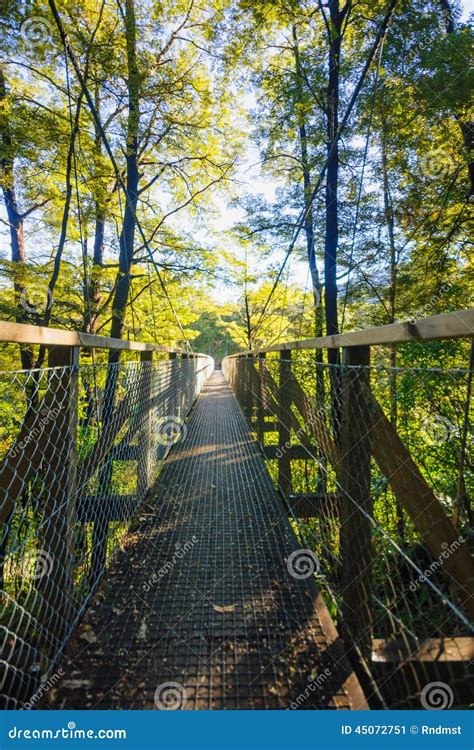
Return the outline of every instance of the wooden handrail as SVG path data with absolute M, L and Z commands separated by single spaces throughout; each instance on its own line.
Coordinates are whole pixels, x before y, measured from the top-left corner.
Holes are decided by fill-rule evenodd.
M 416 320 L 390 324 L 336 335 L 277 344 L 267 348 L 248 350 L 230 355 L 228 357 L 239 357 L 269 352 L 304 349 L 329 349 L 343 347 L 380 345 L 395 345 L 403 343 L 453 339 L 474 336 L 474 308 L 432 316 Z
M 205 356 L 201 354 L 167 346 L 141 342 L 129 341 L 84 333 L 46 327 L 23 324 L 5 321 L 0 321 L 0 342 L 5 342 L 18 344 L 43 345 L 47 347 L 58 346 L 92 348 L 135 351 L 151 351 L 181 354 L 185 354 L 190 357 Z

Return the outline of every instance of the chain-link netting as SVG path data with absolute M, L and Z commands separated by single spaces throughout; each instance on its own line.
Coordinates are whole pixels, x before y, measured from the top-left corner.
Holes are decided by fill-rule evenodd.
M 0 479 L 0 583 L 2 604 L 0 616 L 0 700 L 3 708 L 19 708 L 29 701 L 54 668 L 71 633 L 92 596 L 113 553 L 121 547 L 131 523 L 152 486 L 169 447 L 186 435 L 186 416 L 214 366 L 210 357 L 201 356 L 178 357 L 154 362 L 148 352 L 141 360 L 108 364 L 81 364 L 28 371 L 1 372 Z
M 340 365 L 322 364 L 320 351 L 297 351 L 226 358 L 222 368 L 263 448 L 272 477 L 285 498 L 289 515 L 308 555 L 301 563 L 312 569 L 372 706 L 404 708 L 460 706 L 469 702 L 469 671 L 474 656 L 471 540 L 472 455 L 471 408 L 472 370 L 457 368 L 395 366 L 375 349 L 370 366 L 367 351 L 351 352 Z

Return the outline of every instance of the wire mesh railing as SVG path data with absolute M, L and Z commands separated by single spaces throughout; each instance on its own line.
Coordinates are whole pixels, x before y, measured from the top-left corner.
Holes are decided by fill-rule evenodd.
M 371 365 L 368 347 L 352 347 L 344 352 L 343 364 L 325 365 L 315 350 L 285 350 L 227 357 L 222 368 L 259 440 L 271 474 L 285 500 L 287 511 L 303 548 L 300 560 L 301 574 L 314 574 L 372 707 L 413 708 L 443 708 L 468 704 L 474 646 L 473 629 L 471 499 L 473 486 L 471 412 L 472 370 L 463 367 L 393 366 L 393 358 L 373 348 Z M 461 344 L 458 359 L 465 361 L 465 343 Z
M 212 358 L 202 355 L 173 355 L 155 362 L 151 351 L 142 352 L 140 360 L 96 364 L 79 360 L 79 350 L 63 349 L 74 353 L 69 363 L 37 370 L 0 372 L 0 443 L 1 457 L 0 480 L 0 582 L 2 605 L 0 615 L 0 701 L 3 708 L 29 707 L 33 697 L 54 668 L 70 636 L 100 582 L 109 560 L 120 548 L 132 521 L 150 490 L 170 446 L 185 436 L 187 414 L 213 368 Z

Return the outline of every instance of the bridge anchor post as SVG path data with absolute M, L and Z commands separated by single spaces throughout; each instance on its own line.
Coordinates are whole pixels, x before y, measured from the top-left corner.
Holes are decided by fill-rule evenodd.
M 372 509 L 371 486 L 371 450 L 370 431 L 371 419 L 364 396 L 363 385 L 369 383 L 370 348 L 365 346 L 343 348 L 343 363 L 341 397 L 341 416 L 342 420 L 341 439 L 342 454 L 341 473 L 343 494 L 341 506 L 341 526 L 340 539 L 342 564 L 341 577 L 341 586 L 343 594 L 342 612 L 347 631 L 345 636 L 349 644 L 356 642 L 363 658 L 368 661 L 371 657 L 372 643 L 372 556 L 371 521 Z
M 292 489 L 290 443 L 291 445 L 291 414 L 292 394 L 291 371 L 291 350 L 284 350 L 280 351 L 279 368 L 278 413 L 279 435 L 278 441 L 280 456 L 278 460 L 278 481 L 280 490 L 285 497 L 290 496 Z
M 263 351 L 258 354 L 258 392 L 257 415 L 257 439 L 263 449 L 265 442 L 265 426 L 266 400 L 265 391 L 263 381 L 263 370 L 265 366 L 265 361 L 266 355 Z
M 144 498 L 150 489 L 151 477 L 152 453 L 152 422 L 151 401 L 152 395 L 153 373 L 152 365 L 153 361 L 153 351 L 140 351 L 141 373 L 139 390 L 141 403 L 141 424 L 138 437 L 137 478 L 137 498 L 139 503 Z
M 40 536 L 41 548 L 38 553 L 45 571 L 39 578 L 38 587 L 42 597 L 40 608 L 44 611 L 39 620 L 48 620 L 50 630 L 60 639 L 66 636 L 69 624 L 74 614 L 74 569 L 76 530 L 77 446 L 79 347 L 54 346 L 48 349 L 48 367 L 52 368 L 49 374 L 50 385 L 46 396 L 47 404 L 44 418 L 49 435 L 48 448 L 44 455 L 48 475 L 47 490 L 44 501 Z

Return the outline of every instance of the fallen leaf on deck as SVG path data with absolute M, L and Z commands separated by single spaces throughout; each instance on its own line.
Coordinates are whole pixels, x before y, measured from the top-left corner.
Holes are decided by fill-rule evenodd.
M 91 681 L 86 679 L 73 679 L 69 680 L 62 681 L 62 686 L 67 689 L 77 689 L 86 688 L 91 686 Z
M 236 606 L 238 606 L 236 604 L 230 605 L 225 605 L 223 606 L 214 604 L 213 607 L 214 610 L 221 613 L 229 613 L 234 611 Z

